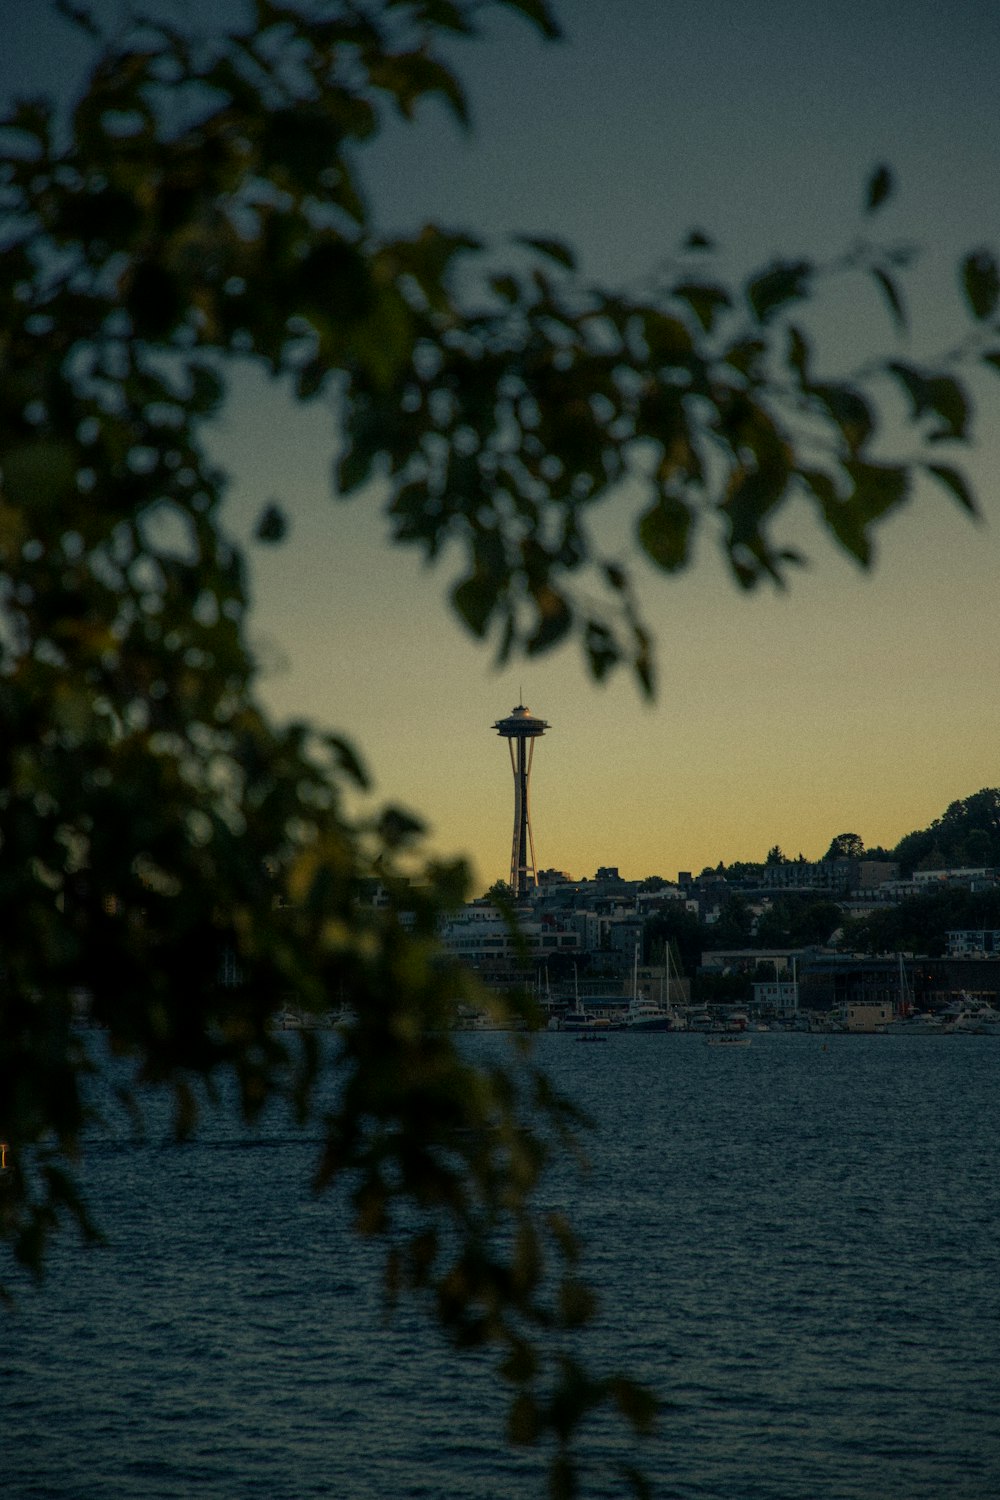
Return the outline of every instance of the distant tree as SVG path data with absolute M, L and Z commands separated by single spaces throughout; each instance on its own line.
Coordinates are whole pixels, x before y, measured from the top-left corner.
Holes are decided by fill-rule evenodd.
M 749 1002 L 752 996 L 752 978 L 743 972 L 723 973 L 715 971 L 705 971 L 697 974 L 692 982 L 691 991 L 692 1002 L 703 1005 L 735 1005 Z
M 963 849 L 964 859 L 964 864 L 969 867 L 985 866 L 992 865 L 996 850 L 996 846 L 989 832 L 982 828 L 973 828 L 966 836 Z
M 496 879 L 488 888 L 484 894 L 487 899 L 504 903 L 512 902 L 514 894 L 513 890 L 509 883 L 502 879 Z
M 643 945 L 644 962 L 659 962 L 658 957 L 667 945 L 672 945 L 679 959 L 683 972 L 689 975 L 694 973 L 701 961 L 701 952 L 709 946 L 709 935 L 713 929 L 704 927 L 694 912 L 690 911 L 680 902 L 668 903 L 646 919 L 644 926 Z
M 904 874 L 919 869 L 950 868 L 966 866 L 1000 866 L 1000 789 L 986 788 L 966 798 L 952 802 L 941 817 L 933 821 L 927 829 L 915 831 L 903 837 L 892 852 L 892 857 L 899 862 Z
M 757 922 L 754 946 L 767 947 L 800 947 L 825 945 L 843 922 L 843 912 L 840 906 L 827 900 L 819 900 L 811 893 L 790 892 L 773 901 Z
M 707 928 L 705 948 L 722 949 L 744 948 L 751 945 L 754 923 L 754 914 L 745 898 L 738 892 L 731 892 L 722 903 L 718 920 Z
M 838 946 L 843 950 L 882 955 L 905 951 L 937 958 L 946 952 L 948 930 L 967 928 L 1000 928 L 1000 891 L 971 892 L 961 888 L 948 886 L 908 898 L 897 905 L 877 909 L 865 917 L 846 922 Z
M 765 862 L 766 866 L 772 866 L 782 864 L 788 862 L 780 846 L 776 844 L 768 850 Z
M 823 857 L 824 861 L 843 859 L 860 859 L 864 856 L 865 850 L 864 843 L 860 836 L 855 833 L 841 833 L 834 837 L 826 853 Z

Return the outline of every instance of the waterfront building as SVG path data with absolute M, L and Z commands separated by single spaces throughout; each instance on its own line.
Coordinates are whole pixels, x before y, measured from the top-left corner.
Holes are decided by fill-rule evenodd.
M 946 935 L 948 956 L 955 958 L 984 958 L 990 956 L 1000 959 L 1000 930 L 992 929 L 964 929 L 960 930 L 947 930 Z
M 782 980 L 776 978 L 762 982 L 753 982 L 753 1008 L 755 1012 L 778 1016 L 792 1016 L 799 1010 L 799 991 L 797 979 Z
M 523 966 L 559 953 L 578 954 L 581 948 L 579 934 L 549 917 L 537 918 L 519 912 L 515 925 L 495 906 L 483 903 L 467 907 L 444 924 L 440 934 L 442 947 L 474 969 L 499 971 Z

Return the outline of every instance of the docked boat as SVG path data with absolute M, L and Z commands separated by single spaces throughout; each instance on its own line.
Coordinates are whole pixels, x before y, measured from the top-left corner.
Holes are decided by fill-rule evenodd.
M 669 979 L 669 948 L 665 957 L 667 989 L 664 997 L 662 982 L 659 1003 L 648 996 L 640 996 L 638 985 L 638 946 L 636 946 L 634 960 L 631 998 L 624 1022 L 626 1030 L 632 1032 L 660 1032 L 684 1029 L 684 1023 L 670 1005 Z
M 625 1020 L 625 1030 L 635 1032 L 661 1032 L 673 1029 L 671 1013 L 652 1000 L 642 998 L 631 1001 Z
M 584 1007 L 579 992 L 576 971 L 574 967 L 574 1006 L 559 1018 L 554 1029 L 570 1032 L 589 1037 L 594 1036 L 603 1036 L 620 1026 L 620 1021 L 616 1025 L 607 1014 L 596 1014 Z M 592 1004 L 599 1003 L 592 1000 Z
M 590 1014 L 582 1007 L 565 1013 L 559 1022 L 559 1030 L 586 1035 L 605 1035 L 612 1030 L 619 1029 L 609 1017 Z
M 977 999 L 963 992 L 957 1001 L 950 1005 L 942 1015 L 942 1021 L 945 1029 L 958 1033 L 967 1033 L 1000 1035 L 1000 1013 L 986 1002 Z

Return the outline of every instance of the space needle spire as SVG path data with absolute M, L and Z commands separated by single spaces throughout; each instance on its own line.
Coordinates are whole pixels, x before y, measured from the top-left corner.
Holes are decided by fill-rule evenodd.
M 508 716 L 493 725 L 499 735 L 507 738 L 515 787 L 513 836 L 510 871 L 510 885 L 516 899 L 524 896 L 538 884 L 529 806 L 529 781 L 535 740 L 550 727 L 548 723 L 532 715 L 524 704 L 518 704 Z

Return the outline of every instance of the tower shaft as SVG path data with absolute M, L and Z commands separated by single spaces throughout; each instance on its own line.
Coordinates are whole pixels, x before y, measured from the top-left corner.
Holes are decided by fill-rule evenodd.
M 492 726 L 508 741 L 515 791 L 513 832 L 510 869 L 510 886 L 515 897 L 523 897 L 537 885 L 537 872 L 530 816 L 529 789 L 534 743 L 550 726 L 533 714 L 521 703 L 506 717 Z
M 529 781 L 535 739 L 519 737 L 508 741 L 515 788 L 514 821 L 510 873 L 510 886 L 516 897 L 521 897 L 537 884 L 537 873 L 530 817 Z

